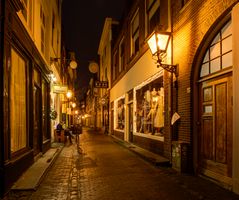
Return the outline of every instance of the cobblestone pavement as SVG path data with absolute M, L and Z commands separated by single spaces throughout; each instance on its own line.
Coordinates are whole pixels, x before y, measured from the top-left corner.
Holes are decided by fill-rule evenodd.
M 239 199 L 239 197 L 231 192 L 224 189 L 202 178 L 186 175 L 181 175 L 169 168 L 160 168 L 152 165 L 122 146 L 114 142 L 111 137 L 91 131 L 85 132 L 80 136 L 81 144 L 78 152 L 76 144 L 70 145 L 66 145 L 42 182 L 37 191 L 30 193 L 21 193 L 14 197 L 18 199 L 49 200 L 68 200 L 72 199 L 87 200 L 194 200 L 201 199 L 233 200 Z

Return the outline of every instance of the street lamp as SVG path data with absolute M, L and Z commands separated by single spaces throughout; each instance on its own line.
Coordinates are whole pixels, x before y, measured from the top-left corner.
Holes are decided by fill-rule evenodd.
M 152 33 L 147 42 L 154 58 L 156 57 L 156 59 L 157 67 L 161 67 L 167 71 L 168 71 L 175 74 L 176 78 L 178 75 L 178 67 L 177 65 L 161 63 L 163 62 L 163 58 L 165 57 L 169 43 L 171 35 L 171 33 L 169 32 L 162 32 L 156 31 Z

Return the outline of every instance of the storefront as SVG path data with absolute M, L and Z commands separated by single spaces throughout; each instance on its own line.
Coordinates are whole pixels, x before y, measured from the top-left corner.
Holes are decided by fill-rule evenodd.
M 170 134 L 165 132 L 165 109 L 165 101 L 169 101 L 165 97 L 165 92 L 164 88 L 165 80 L 163 69 L 156 67 L 151 58 L 150 52 L 146 52 L 121 80 L 111 89 L 111 107 L 113 118 L 111 124 L 113 124 L 113 134 L 120 139 L 133 143 L 141 147 L 162 155 L 164 155 L 164 136 Z M 123 92 L 119 96 L 112 101 L 113 96 L 120 93 L 118 92 Z M 133 76 L 130 74 L 140 74 L 140 76 Z M 166 91 L 168 94 L 168 86 Z

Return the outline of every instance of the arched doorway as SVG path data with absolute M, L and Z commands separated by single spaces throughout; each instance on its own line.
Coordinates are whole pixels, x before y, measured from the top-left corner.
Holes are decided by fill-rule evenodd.
M 209 39 L 205 40 L 202 46 L 199 58 L 198 69 L 196 77 L 194 80 L 195 85 L 194 90 L 197 94 L 193 97 L 198 99 L 194 103 L 194 121 L 196 118 L 196 123 L 194 123 L 194 134 L 195 132 L 194 140 L 196 143 L 194 150 L 197 156 L 195 166 L 197 166 L 197 173 L 204 175 L 226 185 L 232 185 L 232 123 L 233 119 L 232 92 L 232 27 L 230 19 L 226 19 L 219 23 L 217 28 L 209 34 L 210 42 L 206 43 Z

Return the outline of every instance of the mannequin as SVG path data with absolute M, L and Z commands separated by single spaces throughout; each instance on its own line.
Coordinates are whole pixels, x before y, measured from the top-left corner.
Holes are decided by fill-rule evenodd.
M 164 88 L 163 90 L 162 86 L 158 92 L 159 96 L 158 94 L 157 107 L 157 109 L 156 114 L 154 120 L 154 126 L 156 129 L 158 134 L 161 131 L 164 126 Z

